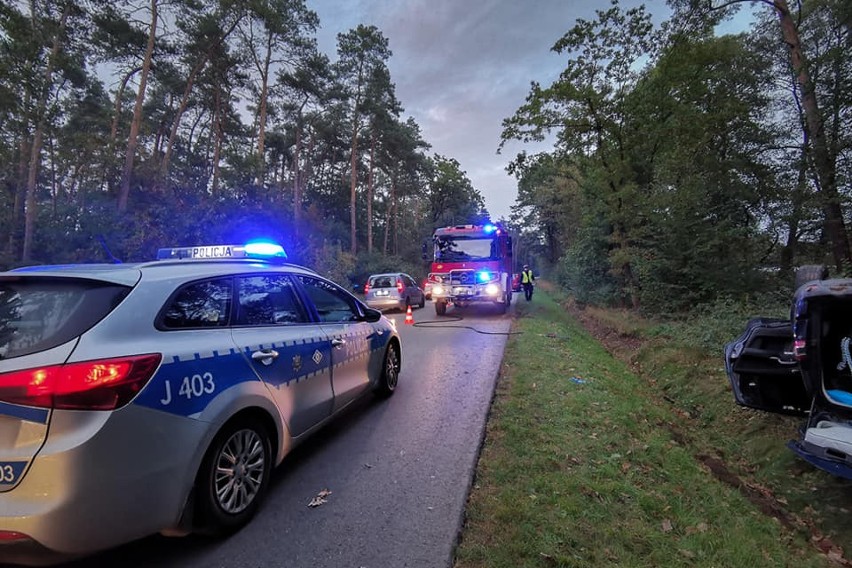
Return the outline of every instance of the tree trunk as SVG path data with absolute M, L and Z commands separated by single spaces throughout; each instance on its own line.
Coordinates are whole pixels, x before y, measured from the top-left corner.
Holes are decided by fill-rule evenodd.
M 49 157 L 48 162 L 48 168 L 50 180 L 51 210 L 52 215 L 55 217 L 57 211 L 57 207 L 60 191 L 60 186 L 58 180 L 56 162 L 56 152 L 55 141 L 53 137 L 48 140 L 47 147 L 47 152 Z
M 301 116 L 297 119 L 295 135 L 296 139 L 293 159 L 294 163 L 293 168 L 293 202 L 294 224 L 294 233 L 298 236 L 300 232 L 302 204 L 301 170 L 302 121 Z
M 118 208 L 120 212 L 126 211 L 128 204 L 132 175 L 142 118 L 142 111 L 146 92 L 148 76 L 152 65 L 153 52 L 156 40 L 156 28 L 158 20 L 158 0 L 151 0 L 151 16 L 149 34 L 134 106 L 133 116 L 128 137 L 128 143 L 125 156 L 125 161 L 122 171 L 119 191 Z M 116 111 L 113 128 L 113 136 L 115 136 L 115 126 L 119 117 L 119 111 L 118 104 L 120 100 L 117 95 L 116 102 Z M 125 79 L 129 79 L 129 74 Z
M 13 211 L 8 236 L 8 250 L 10 257 L 17 257 L 19 252 L 18 248 L 21 241 L 21 236 L 20 231 L 25 213 L 24 208 L 26 193 L 26 183 L 28 167 L 28 158 L 30 153 L 28 141 L 23 135 L 19 143 L 19 157 L 15 187 Z
M 258 142 L 257 147 L 258 163 L 257 161 L 258 172 L 255 181 L 256 185 L 261 186 L 265 180 L 265 163 L 264 159 L 265 147 L 265 129 L 267 120 L 269 69 L 270 69 L 272 54 L 273 32 L 268 30 L 267 41 L 267 49 L 264 61 L 261 75 L 262 83 L 259 104 L 258 131 Z
M 807 62 L 803 52 L 797 28 L 789 9 L 786 0 L 772 0 L 779 17 L 782 36 L 789 48 L 791 65 L 800 89 L 803 108 L 815 167 L 822 197 L 825 232 L 830 242 L 835 265 L 840 273 L 844 273 L 846 268 L 852 267 L 852 254 L 846 232 L 836 181 L 835 161 L 829 150 L 813 82 L 810 76 Z
M 359 124 L 359 117 L 356 105 L 351 148 L 350 168 L 350 251 L 354 256 L 357 252 L 356 227 L 357 218 L 356 201 L 357 177 L 357 148 Z
M 389 200 L 387 209 L 383 247 L 383 254 L 387 255 L 388 253 L 389 239 L 390 229 L 392 221 L 393 209 L 393 204 L 395 200 L 396 178 L 395 171 L 391 176 L 391 180 Z
M 222 92 L 220 87 L 215 88 L 214 103 L 214 112 L 212 125 L 214 138 L 214 152 L 212 160 L 213 170 L 213 174 L 211 188 L 211 192 L 214 197 L 218 196 L 220 176 L 220 160 L 223 136 L 222 117 Z
M 241 18 L 237 17 L 231 25 L 208 49 L 190 72 L 181 101 L 179 105 L 171 127 L 161 167 L 161 173 L 165 178 L 169 172 L 170 161 L 182 117 L 189 103 L 190 96 L 196 79 L 199 74 L 203 70 L 211 56 L 212 52 L 231 34 L 238 24 Z
M 147 81 L 151 66 L 156 37 L 156 29 L 158 18 L 158 0 L 151 0 L 151 20 L 148 39 L 136 98 L 125 157 L 125 161 L 121 177 L 118 204 L 118 210 L 122 212 L 126 211 L 129 198 L 131 180 L 136 151 L 138 144 L 138 139 L 142 118 L 142 110 L 145 97 Z
M 122 99 L 128 83 L 135 74 L 143 70 L 143 67 L 136 67 L 125 74 L 116 92 L 114 104 L 114 114 L 111 126 L 110 141 L 114 144 L 117 138 L 118 125 L 120 120 Z
M 376 140 L 376 132 L 374 127 L 371 133 L 370 162 L 368 178 L 367 195 L 367 248 L 370 254 L 373 250 L 373 238 L 372 211 L 374 188 L 374 164 Z
M 51 90 L 53 70 L 62 46 L 62 41 L 70 11 L 70 5 L 66 5 L 61 16 L 58 28 L 55 33 L 50 55 L 45 69 L 43 89 L 39 99 L 36 111 L 36 125 L 30 155 L 26 194 L 24 236 L 22 254 L 22 260 L 26 262 L 31 259 L 34 232 L 37 215 L 37 202 L 36 197 L 38 173 L 40 163 L 43 137 L 46 126 L 47 100 Z
M 399 255 L 398 239 L 399 235 L 398 212 L 398 200 L 396 194 L 396 184 L 394 180 L 393 191 L 393 197 L 392 208 L 393 214 L 392 218 L 393 222 L 393 255 Z
M 128 84 L 133 75 L 141 71 L 141 66 L 133 69 L 126 73 L 121 82 L 114 99 L 114 113 L 111 125 L 108 154 L 107 159 L 104 160 L 100 183 L 102 187 L 107 187 L 111 192 L 116 188 L 111 184 L 112 176 L 110 171 L 115 159 L 115 150 L 117 141 L 118 129 L 122 107 L 121 103 Z
M 803 143 L 797 181 L 796 185 L 791 196 L 791 203 L 792 209 L 787 228 L 787 237 L 785 245 L 781 250 L 779 267 L 782 273 L 789 273 L 792 269 L 797 250 L 800 217 L 806 189 L 808 164 L 807 153 L 807 139 Z

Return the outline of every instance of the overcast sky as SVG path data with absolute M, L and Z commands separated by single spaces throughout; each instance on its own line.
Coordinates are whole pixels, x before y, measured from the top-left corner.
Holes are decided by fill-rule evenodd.
M 579 19 L 595 19 L 595 9 L 606 9 L 610 3 L 605 0 L 307 0 L 307 5 L 319 15 L 321 26 L 318 35 L 320 49 L 336 61 L 336 35 L 360 24 L 375 25 L 388 39 L 392 55 L 389 65 L 397 96 L 404 108 L 404 117 L 413 116 L 434 153 L 457 159 L 476 189 L 480 191 L 494 220 L 508 216 L 516 197 L 516 181 L 504 169 L 520 150 L 539 151 L 548 148 L 510 143 L 498 156 L 502 120 L 512 115 L 523 103 L 533 80 L 549 85 L 565 67 L 564 58 L 549 50 Z M 644 1 L 658 22 L 669 14 L 663 0 Z M 622 9 L 643 3 L 635 0 L 621 0 Z

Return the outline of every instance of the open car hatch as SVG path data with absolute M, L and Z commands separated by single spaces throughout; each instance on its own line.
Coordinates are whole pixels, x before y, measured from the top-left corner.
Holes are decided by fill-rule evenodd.
M 756 318 L 749 321 L 745 331 L 740 337 L 725 346 L 726 369 L 737 402 L 741 405 L 771 412 L 805 415 L 810 408 L 812 401 L 805 387 L 801 371 L 793 352 L 793 335 L 791 321 L 771 318 Z

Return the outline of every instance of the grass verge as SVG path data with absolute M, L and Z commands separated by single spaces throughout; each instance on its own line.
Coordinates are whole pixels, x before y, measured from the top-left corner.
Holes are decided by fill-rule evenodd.
M 651 344 L 665 340 L 637 324 L 621 335 L 632 354 L 626 358 L 615 357 L 564 308 L 559 299 L 539 288 L 533 303 L 517 302 L 513 336 L 508 343 L 456 557 L 455 568 L 491 567 L 686 566 L 728 567 L 831 566 L 832 551 L 814 547 L 812 526 L 795 516 L 763 506 L 778 499 L 755 500 L 767 491 L 758 481 L 742 481 L 744 473 L 754 473 L 761 462 L 758 447 L 738 448 L 750 438 L 748 425 L 729 419 L 722 406 L 735 407 L 718 373 L 706 373 L 698 353 L 674 349 L 677 356 L 663 357 Z M 700 434 L 721 422 L 720 432 L 708 437 Z M 792 425 L 781 420 L 773 425 L 782 431 Z M 783 449 L 784 437 L 773 437 L 772 442 Z M 726 467 L 732 455 L 736 457 L 733 470 Z

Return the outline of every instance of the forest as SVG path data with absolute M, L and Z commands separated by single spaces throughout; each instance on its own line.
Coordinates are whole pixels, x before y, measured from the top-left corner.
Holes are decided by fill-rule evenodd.
M 43 263 L 133 261 L 153 259 L 158 247 L 210 243 L 238 243 L 263 236 L 283 243 L 291 261 L 310 266 L 342 283 L 356 282 L 364 271 L 402 268 L 423 276 L 420 245 L 434 226 L 488 219 L 483 200 L 455 158 L 432 154 L 414 119 L 405 115 L 387 66 L 392 51 L 380 29 L 362 25 L 338 35 L 336 61 L 317 50 L 318 16 L 301 0 L 159 0 L 141 1 L 65 0 L 29 3 L 0 0 L 0 268 Z
M 592 20 L 579 20 L 552 48 L 566 57 L 567 65 L 552 85 L 533 84 L 524 104 L 503 122 L 503 140 L 540 140 L 555 135 L 555 151 L 516 157 L 510 166 L 519 180 L 519 195 L 513 217 L 538 228 L 540 255 L 556 268 L 557 279 L 581 302 L 637 309 L 652 314 L 675 314 L 717 302 L 742 302 L 769 291 L 791 289 L 796 266 L 822 264 L 835 276 L 850 275 L 849 222 L 852 126 L 852 3 L 845 0 L 760 1 L 670 0 L 672 18 L 657 26 L 645 6 L 624 10 L 615 1 Z M 746 32 L 718 34 L 721 25 L 748 7 L 754 17 Z
M 293 261 L 310 266 L 342 283 L 355 283 L 370 270 L 400 269 L 424 276 L 419 246 L 435 226 L 488 220 L 482 196 L 454 157 L 435 154 L 397 97 L 388 66 L 393 51 L 381 30 L 364 24 L 338 35 L 335 60 L 317 50 L 318 16 L 301 0 L 52 0 L 40 2 L 0 1 L 0 269 L 39 263 L 150 260 L 160 246 L 239 241 L 262 235 L 282 241 Z M 802 264 L 826 264 L 834 275 L 852 275 L 849 236 L 852 79 L 852 4 L 846 0 L 711 0 L 669 0 L 670 18 L 656 22 L 646 7 L 625 8 L 614 0 L 591 19 L 566 22 L 566 33 L 552 44 L 566 66 L 552 85 L 533 84 L 513 116 L 501 117 L 504 142 L 556 140 L 551 152 L 511 155 L 508 172 L 518 180 L 518 199 L 507 222 L 516 234 L 520 255 L 582 302 L 635 309 L 654 314 L 680 313 L 723 299 L 739 301 L 792 283 L 791 271 Z M 753 14 L 747 29 L 735 34 L 718 31 L 745 9 Z

